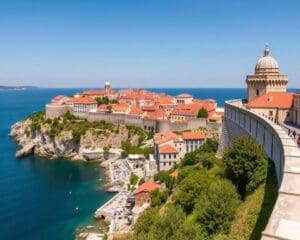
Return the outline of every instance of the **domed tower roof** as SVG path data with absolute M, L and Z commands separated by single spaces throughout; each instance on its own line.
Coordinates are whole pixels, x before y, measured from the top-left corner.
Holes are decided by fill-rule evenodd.
M 105 84 L 105 86 L 110 86 L 110 82 L 108 81 L 106 81 Z
M 264 50 L 264 56 L 257 61 L 255 68 L 255 74 L 266 74 L 279 73 L 279 67 L 278 63 L 274 58 L 270 56 L 270 50 L 268 46 L 266 46 Z

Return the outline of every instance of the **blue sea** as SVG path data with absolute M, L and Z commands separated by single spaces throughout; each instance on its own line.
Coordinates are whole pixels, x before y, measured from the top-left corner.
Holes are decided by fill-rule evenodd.
M 103 191 L 104 174 L 98 163 L 91 164 L 77 163 L 64 159 L 53 160 L 31 156 L 19 159 L 14 156 L 18 146 L 8 135 L 11 125 L 17 121 L 24 118 L 33 112 L 43 110 L 46 103 L 55 96 L 61 94 L 70 95 L 83 90 L 81 89 L 37 89 L 35 90 L 12 90 L 0 91 L 0 239 L 45 240 L 64 240 L 73 239 L 76 227 L 91 223 L 94 210 L 113 196 Z M 246 89 L 148 89 L 157 92 L 165 92 L 171 95 L 176 95 L 180 93 L 189 93 L 198 98 L 213 98 L 217 100 L 219 106 L 223 106 L 225 99 L 246 98 Z

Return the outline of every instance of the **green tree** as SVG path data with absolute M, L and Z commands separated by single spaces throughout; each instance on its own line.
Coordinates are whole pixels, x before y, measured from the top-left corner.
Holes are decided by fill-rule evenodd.
M 184 212 L 188 214 L 192 212 L 196 203 L 198 198 L 202 192 L 206 193 L 210 180 L 211 182 L 211 178 L 205 170 L 201 170 L 203 171 L 195 171 L 193 172 L 180 182 L 178 189 L 173 199 L 175 204 L 178 205 L 183 208 Z
M 235 185 L 236 184 L 239 192 L 243 198 L 249 193 L 250 193 L 262 182 L 266 179 L 267 169 L 268 162 L 263 150 L 263 146 L 257 143 L 253 138 L 244 136 L 234 140 L 232 146 L 227 147 L 224 152 L 223 160 L 227 168 L 228 175 Z
M 222 233 L 228 233 L 229 229 L 231 223 L 234 218 L 236 211 L 240 203 L 239 196 L 234 185 L 230 181 L 221 179 L 214 179 L 209 185 L 207 191 L 202 191 L 197 199 L 197 203 L 195 207 L 195 213 L 197 221 L 205 228 L 207 232 L 211 234 Z
M 160 181 L 158 182 L 164 183 L 166 182 L 168 177 L 169 177 L 169 172 L 167 171 L 161 170 L 163 171 L 160 171 L 154 175 L 154 180 L 156 181 Z
M 132 172 L 130 176 L 130 184 L 132 185 L 136 185 L 138 181 L 139 177 L 135 174 Z
M 168 197 L 168 192 L 166 191 L 162 191 L 158 189 L 155 189 L 155 190 L 151 192 L 151 205 L 152 207 L 159 206 L 164 203 L 165 203 Z
M 162 214 L 159 213 L 157 208 L 150 208 L 145 211 L 139 218 L 134 226 L 134 236 L 129 239 L 142 240 L 158 240 L 156 239 L 165 240 L 189 240 L 193 239 L 198 240 L 207 240 L 208 238 L 207 234 L 203 228 L 198 223 L 192 222 L 187 221 L 186 215 L 180 207 L 171 206 L 166 208 L 165 212 Z
M 165 183 L 166 187 L 168 190 L 169 195 L 171 194 L 175 186 L 176 182 L 176 181 L 175 177 L 173 177 L 169 175 L 168 175 L 166 179 L 165 178 Z
M 143 184 L 144 182 L 145 184 L 145 179 L 143 178 L 141 178 L 138 183 L 139 186 Z
M 198 111 L 197 118 L 208 118 L 208 114 L 207 110 L 203 107 Z

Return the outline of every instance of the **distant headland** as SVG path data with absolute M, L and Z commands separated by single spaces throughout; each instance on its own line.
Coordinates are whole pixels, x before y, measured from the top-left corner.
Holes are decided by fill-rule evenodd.
M 33 86 L 8 86 L 0 85 L 0 90 L 26 90 L 35 89 L 39 89 L 39 87 Z

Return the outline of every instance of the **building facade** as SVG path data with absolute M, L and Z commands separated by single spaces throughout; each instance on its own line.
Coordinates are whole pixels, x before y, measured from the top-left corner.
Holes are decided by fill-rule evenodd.
M 85 113 L 90 112 L 96 112 L 97 110 L 98 105 L 96 100 L 93 98 L 88 96 L 84 96 L 82 97 L 74 98 L 74 102 L 73 100 L 74 107 L 73 108 L 74 112 L 81 112 Z
M 181 134 L 177 134 L 173 132 L 169 131 L 160 132 L 155 134 L 154 139 L 154 157 L 156 161 L 158 171 L 164 170 L 168 170 L 174 166 L 175 164 L 179 163 L 182 158 L 183 158 L 185 154 L 196 150 L 205 142 L 205 136 L 202 132 L 198 131 L 194 132 L 184 132 Z

